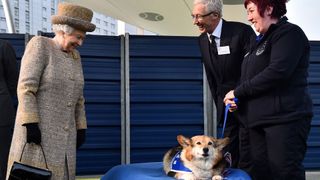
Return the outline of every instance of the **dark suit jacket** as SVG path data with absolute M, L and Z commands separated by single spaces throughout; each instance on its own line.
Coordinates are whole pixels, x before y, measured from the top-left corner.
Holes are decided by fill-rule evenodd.
M 229 46 L 230 54 L 214 56 L 213 57 L 210 51 L 208 38 L 207 33 L 200 34 L 199 40 L 201 52 L 207 76 L 208 81 L 213 98 L 214 98 L 217 109 L 217 117 L 219 122 L 222 121 L 224 109 L 223 99 L 226 93 L 235 88 L 240 78 L 241 66 L 243 59 L 249 48 L 249 42 L 250 36 L 255 35 L 251 27 L 242 23 L 236 22 L 230 22 L 223 20 L 222 26 L 222 30 L 220 40 L 220 47 L 225 46 Z
M 14 124 L 15 112 L 14 106 L 13 104 L 12 97 L 16 96 L 16 92 L 18 79 L 18 70 L 15 52 L 13 48 L 7 41 L 1 40 L 0 41 L 0 126 L 7 126 L 12 125 Z
M 308 39 L 299 26 L 289 23 L 285 16 L 276 24 L 272 24 L 259 43 L 255 43 L 255 39 L 249 53 L 245 58 L 242 67 L 241 83 L 234 91 L 235 96 L 239 98 L 243 112 L 247 119 L 249 127 L 264 125 L 278 124 L 298 120 L 304 119 L 312 116 L 312 102 L 308 90 L 308 81 L 307 83 L 309 60 L 309 54 L 310 48 Z

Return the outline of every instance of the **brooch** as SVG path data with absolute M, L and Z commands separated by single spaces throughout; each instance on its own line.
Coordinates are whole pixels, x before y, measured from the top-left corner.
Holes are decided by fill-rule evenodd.
M 261 55 L 264 51 L 266 47 L 267 43 L 267 41 L 266 41 L 257 49 L 256 54 L 257 56 Z

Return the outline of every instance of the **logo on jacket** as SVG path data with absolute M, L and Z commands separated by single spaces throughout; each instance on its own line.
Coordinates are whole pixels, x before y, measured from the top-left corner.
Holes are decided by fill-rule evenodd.
M 258 56 L 262 54 L 265 50 L 267 43 L 267 41 L 266 41 L 261 45 L 259 46 L 256 52 L 257 57 Z

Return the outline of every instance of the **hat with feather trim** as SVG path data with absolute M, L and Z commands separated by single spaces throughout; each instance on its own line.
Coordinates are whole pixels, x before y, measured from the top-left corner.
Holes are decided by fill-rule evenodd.
M 91 22 L 93 15 L 93 11 L 87 8 L 77 5 L 69 3 L 59 3 L 58 6 L 58 10 L 57 14 L 52 16 L 52 18 L 51 16 L 52 24 L 66 24 L 78 30 L 80 30 L 86 32 L 91 32 L 95 30 L 96 26 L 92 23 Z

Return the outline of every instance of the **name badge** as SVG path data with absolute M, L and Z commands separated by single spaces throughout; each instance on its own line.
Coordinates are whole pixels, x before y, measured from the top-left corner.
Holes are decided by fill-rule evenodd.
M 221 55 L 230 54 L 230 50 L 229 46 L 221 46 L 219 47 L 218 48 L 218 55 Z

